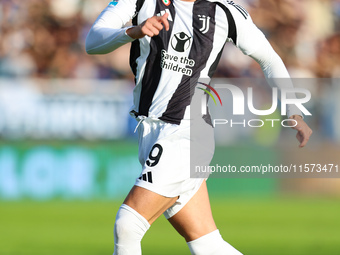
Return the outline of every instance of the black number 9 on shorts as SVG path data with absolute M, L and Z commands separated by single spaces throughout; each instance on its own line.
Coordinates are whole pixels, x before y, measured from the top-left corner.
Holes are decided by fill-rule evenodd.
M 159 161 L 162 154 L 163 150 L 162 146 L 159 144 L 155 144 L 152 148 L 149 154 L 149 160 L 146 161 L 146 165 L 150 167 L 152 167 L 158 164 Z M 155 150 L 157 154 L 155 156 Z

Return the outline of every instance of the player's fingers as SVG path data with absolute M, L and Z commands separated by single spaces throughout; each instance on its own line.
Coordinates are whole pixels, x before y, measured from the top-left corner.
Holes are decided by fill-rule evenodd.
M 169 25 L 168 18 L 169 14 L 167 13 L 165 13 L 161 18 L 161 22 L 164 26 L 164 27 L 167 32 L 169 29 Z
M 150 27 L 149 28 L 149 29 L 152 33 L 153 35 L 151 36 L 155 36 L 159 34 L 160 29 L 156 28 L 158 27 L 152 26 Z
M 308 139 L 304 139 L 300 144 L 299 147 L 301 148 L 305 147 L 308 141 Z
M 145 23 L 144 28 L 152 32 L 154 36 L 155 35 L 158 35 L 160 30 L 164 29 L 163 28 L 163 25 L 159 22 L 157 20 L 153 19 L 154 20 L 149 20 Z
M 169 24 L 167 18 L 168 17 L 168 13 L 166 13 L 162 16 L 157 16 L 151 21 L 154 26 L 159 30 L 162 30 L 164 26 L 167 32 L 169 29 Z
M 150 20 L 147 25 L 149 28 L 154 27 L 159 30 L 159 31 L 163 29 L 163 26 L 160 19 L 162 18 L 160 17 L 155 17 L 154 19 L 150 19 Z
M 148 28 L 145 26 L 141 28 L 142 33 L 147 36 L 151 37 L 155 36 L 154 35 L 153 31 Z
M 296 135 L 296 137 L 299 142 L 299 147 L 301 147 L 303 140 L 303 138 L 300 132 L 299 131 Z
M 169 15 L 170 14 L 166 13 L 162 16 L 154 16 L 148 19 L 141 24 L 141 31 L 143 34 L 148 36 L 151 37 L 158 35 L 160 30 L 161 30 L 165 27 L 166 30 L 170 29 L 169 28 L 169 24 L 167 20 L 167 18 Z
M 299 147 L 301 148 L 305 146 L 309 140 L 310 135 L 307 134 L 305 130 L 305 132 L 301 131 L 300 130 L 297 134 L 297 136 L 296 136 L 300 143 Z
M 169 18 L 169 13 L 165 13 L 164 15 L 160 16 L 154 16 L 159 22 L 164 23 L 166 22 L 164 21 L 167 21 L 168 16 Z

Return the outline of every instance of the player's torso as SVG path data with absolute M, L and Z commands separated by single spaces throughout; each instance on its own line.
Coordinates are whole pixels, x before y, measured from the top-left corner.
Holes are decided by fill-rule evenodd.
M 186 107 L 190 104 L 191 94 L 190 90 L 195 86 L 198 79 L 211 77 L 216 68 L 219 56 L 228 36 L 228 25 L 226 14 L 217 3 L 204 0 L 199 0 L 192 2 L 177 0 L 145 0 L 134 20 L 134 24 L 139 24 L 148 18 L 157 15 L 169 14 L 168 19 L 170 27 L 169 31 L 161 30 L 159 35 L 151 38 L 145 37 L 133 43 L 131 54 L 131 65 L 136 75 L 135 104 L 136 111 L 143 115 L 152 115 L 172 123 L 176 123 L 184 118 Z

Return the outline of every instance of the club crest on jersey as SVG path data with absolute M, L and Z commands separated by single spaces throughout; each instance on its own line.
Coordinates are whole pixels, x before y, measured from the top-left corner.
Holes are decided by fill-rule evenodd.
M 171 40 L 171 45 L 174 50 L 178 52 L 184 52 L 190 47 L 191 43 L 191 37 L 187 35 L 187 34 L 183 32 L 175 33 Z
M 210 17 L 208 16 L 202 15 L 198 15 L 200 21 L 202 21 L 202 27 L 198 30 L 203 34 L 204 34 L 208 32 L 210 27 Z
M 110 2 L 109 5 L 117 6 L 116 5 L 118 4 L 118 0 L 114 0 Z
M 163 5 L 169 6 L 171 2 L 169 1 L 171 0 L 163 0 L 161 1 L 165 4 Z

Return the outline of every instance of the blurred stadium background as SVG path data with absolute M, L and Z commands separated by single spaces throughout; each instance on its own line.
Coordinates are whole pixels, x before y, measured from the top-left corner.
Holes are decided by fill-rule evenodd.
M 137 158 L 136 136 L 133 131 L 137 123 L 127 114 L 132 101 L 133 77 L 128 64 L 129 44 L 108 55 L 102 56 L 86 56 L 84 49 L 85 37 L 97 15 L 108 4 L 108 0 L 1 0 L 0 5 L 0 255 L 81 254 L 111 254 L 113 250 L 112 230 L 116 211 L 139 173 L 140 168 Z M 245 165 L 271 158 L 273 164 L 294 158 L 304 164 L 315 158 L 326 163 L 340 163 L 339 157 L 340 87 L 337 79 L 340 75 L 340 0 L 243 0 L 237 2 L 249 9 L 254 21 L 263 31 L 283 60 L 294 78 L 335 78 L 330 84 L 311 82 L 308 88 L 313 94 L 312 104 L 313 116 L 305 119 L 315 131 L 310 146 L 302 150 L 295 150 L 296 141 L 283 148 L 276 148 L 278 141 L 290 141 L 294 136 L 292 132 L 277 130 L 269 134 L 271 142 L 263 144 L 263 137 L 268 135 L 268 130 L 255 133 L 234 129 L 232 134 L 216 132 L 218 143 L 215 157 L 237 159 Z M 224 238 L 247 255 L 333 255 L 340 254 L 340 226 L 339 211 L 340 179 L 209 179 L 209 184 L 213 213 Z M 184 242 L 163 218 L 156 222 L 143 240 L 144 255 L 189 254 Z M 215 77 L 239 77 L 262 78 L 262 72 L 253 60 L 244 56 L 232 45 L 227 44 Z

